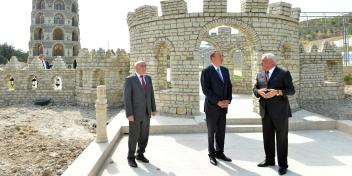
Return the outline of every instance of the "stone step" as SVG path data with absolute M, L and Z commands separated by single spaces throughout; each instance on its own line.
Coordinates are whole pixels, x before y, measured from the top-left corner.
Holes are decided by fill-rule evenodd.
M 176 134 L 199 133 L 207 133 L 207 128 L 205 123 L 196 125 L 192 124 L 193 125 L 176 125 L 172 124 L 168 125 L 151 125 L 150 130 L 150 134 Z M 226 132 L 236 133 L 251 132 L 262 132 L 261 126 L 262 127 L 260 119 L 253 119 L 247 118 L 249 119 L 232 119 L 229 121 L 227 121 Z M 332 121 L 313 121 L 293 120 L 289 122 L 289 131 L 306 130 L 328 130 L 336 128 L 336 121 L 330 120 Z M 122 133 L 128 133 L 128 126 L 122 126 Z
M 226 132 L 229 133 L 244 133 L 261 132 L 262 130 L 262 126 L 260 125 L 226 125 Z
M 261 118 L 253 118 L 249 117 L 251 118 L 227 118 L 226 120 L 226 124 L 229 125 L 260 125 L 261 123 Z

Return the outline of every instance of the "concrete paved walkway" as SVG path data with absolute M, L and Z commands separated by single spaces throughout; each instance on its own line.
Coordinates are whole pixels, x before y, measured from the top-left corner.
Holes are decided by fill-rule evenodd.
M 261 133 L 230 133 L 226 134 L 225 152 L 233 161 L 229 163 L 220 161 L 218 166 L 214 166 L 209 163 L 207 152 L 207 140 L 206 133 L 201 133 L 197 134 L 154 135 L 151 135 L 145 156 L 152 162 L 148 164 L 138 162 L 138 168 L 132 168 L 128 166 L 126 157 L 127 155 L 127 136 L 123 137 L 117 146 L 115 151 L 106 163 L 101 175 L 105 176 L 116 175 L 126 175 L 130 176 L 137 175 L 164 176 L 169 175 L 186 176 L 190 175 L 195 176 L 228 176 L 270 176 L 277 175 L 277 166 L 265 168 L 257 168 L 257 163 L 263 160 L 264 156 Z M 289 133 L 289 170 L 286 176 L 338 176 L 350 176 L 352 172 L 352 136 L 338 131 L 295 131 Z

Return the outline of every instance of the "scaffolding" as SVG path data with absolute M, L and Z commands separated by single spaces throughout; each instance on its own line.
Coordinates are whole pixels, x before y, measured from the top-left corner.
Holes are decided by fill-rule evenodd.
M 352 12 L 301 12 L 300 21 L 301 22 L 307 21 L 313 19 L 320 19 L 325 22 L 322 23 L 324 24 L 309 24 L 308 22 L 304 23 L 301 23 L 300 28 L 304 28 L 317 29 L 317 30 L 322 29 L 328 30 L 334 29 L 332 30 L 342 35 L 343 39 L 342 56 L 341 54 L 343 61 L 344 65 L 347 65 L 352 64 L 350 53 L 349 50 L 349 37 L 348 24 L 352 24 L 351 22 L 352 20 Z M 340 21 L 340 25 L 327 24 L 327 19 L 332 18 L 339 20 Z

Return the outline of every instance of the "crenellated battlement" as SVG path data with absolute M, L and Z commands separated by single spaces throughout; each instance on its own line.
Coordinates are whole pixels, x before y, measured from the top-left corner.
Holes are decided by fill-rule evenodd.
M 269 4 L 269 14 L 277 15 L 281 15 L 289 17 L 291 16 L 291 6 L 293 6 L 289 3 L 283 2 L 275 2 L 277 3 L 273 3 Z
M 242 0 L 241 3 L 241 12 L 248 13 L 267 13 L 269 0 Z
M 154 17 L 158 17 L 158 8 L 156 6 L 144 5 L 134 10 L 136 11 L 132 12 L 129 12 L 127 18 L 129 23 L 133 21 L 139 21 L 149 19 Z
M 183 0 L 165 0 L 160 2 L 162 11 L 162 15 L 165 16 L 172 15 L 183 14 L 187 14 L 187 3 Z
M 206 13 L 226 13 L 227 11 L 227 0 L 203 0 L 203 12 Z
M 308 52 L 305 53 L 334 53 L 338 55 L 341 55 L 337 52 L 336 47 L 334 44 L 327 41 L 324 41 L 320 44 L 318 45 L 320 46 L 319 48 L 317 44 L 313 44 L 309 47 Z
M 130 28 L 131 27 L 139 24 L 143 24 L 148 22 L 168 20 L 172 18 L 187 18 L 191 19 L 197 17 L 212 18 L 216 16 L 219 17 L 234 17 L 232 16 L 240 17 L 252 14 L 263 17 L 263 14 L 267 14 L 268 19 L 274 16 L 277 18 L 282 18 L 286 20 L 291 20 L 298 23 L 301 11 L 300 8 L 291 8 L 292 4 L 284 2 L 280 2 L 269 4 L 269 0 L 241 0 L 241 9 L 240 13 L 227 13 L 227 0 L 203 0 L 203 12 L 197 13 L 188 13 L 187 8 L 187 3 L 183 0 L 165 0 L 160 2 L 161 6 L 162 15 L 158 17 L 158 8 L 155 6 L 146 5 L 136 8 L 134 12 L 129 12 L 127 16 L 127 22 Z
M 123 49 L 117 49 L 116 52 L 112 50 L 108 50 L 106 51 L 102 49 L 89 51 L 88 49 L 81 49 L 80 52 L 79 56 L 77 58 L 78 68 L 83 65 L 86 67 L 89 65 L 93 67 L 106 67 L 117 66 L 122 63 L 129 62 L 129 57 L 127 52 Z
M 25 63 L 21 62 L 19 62 L 16 56 L 12 56 L 9 62 L 5 65 L 4 69 L 7 70 L 19 70 L 23 69 L 26 65 Z

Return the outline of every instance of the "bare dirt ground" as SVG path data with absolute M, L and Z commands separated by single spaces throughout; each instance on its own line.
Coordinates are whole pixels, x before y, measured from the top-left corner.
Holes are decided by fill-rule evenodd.
M 46 176 L 55 175 L 61 175 L 64 171 L 88 145 L 95 137 L 95 110 L 72 106 L 47 106 L 23 105 L 17 105 L 13 106 L 0 106 L 0 176 L 21 175 L 19 176 L 34 175 Z M 120 111 L 117 109 L 107 111 L 110 119 Z

